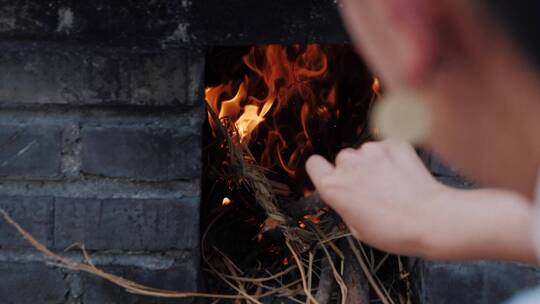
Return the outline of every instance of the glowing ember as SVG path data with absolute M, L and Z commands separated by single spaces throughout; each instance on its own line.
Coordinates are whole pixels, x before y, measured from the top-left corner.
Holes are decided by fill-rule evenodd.
M 373 80 L 372 89 L 375 94 L 380 95 L 381 93 L 381 85 L 380 81 L 376 76 Z
M 261 232 L 265 232 L 276 229 L 278 224 L 277 222 L 270 218 L 267 218 L 263 224 L 261 226 Z
M 304 215 L 304 219 L 309 221 L 315 224 L 321 223 L 319 222 L 321 221 L 318 215 L 311 215 L 307 214 L 309 215 Z
M 224 206 L 228 206 L 232 204 L 232 200 L 227 197 L 225 197 L 222 202 L 223 207 Z

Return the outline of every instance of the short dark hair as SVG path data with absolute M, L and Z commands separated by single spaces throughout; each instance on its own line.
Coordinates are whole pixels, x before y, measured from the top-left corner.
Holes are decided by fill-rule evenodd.
M 536 0 L 484 0 L 487 6 L 519 46 L 524 52 L 526 56 L 540 68 L 540 1 Z

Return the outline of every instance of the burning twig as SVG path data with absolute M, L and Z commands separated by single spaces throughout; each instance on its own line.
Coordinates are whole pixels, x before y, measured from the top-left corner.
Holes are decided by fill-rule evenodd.
M 272 182 L 266 177 L 264 169 L 257 165 L 253 156 L 246 145 L 237 140 L 233 140 L 230 133 L 216 114 L 208 104 L 209 116 L 213 119 L 213 123 L 217 128 L 227 144 L 229 151 L 231 166 L 237 174 L 237 179 L 239 182 L 239 186 L 245 186 L 252 191 L 258 203 L 265 211 L 269 219 L 278 227 L 282 230 L 287 239 L 291 241 L 291 246 L 305 252 L 307 244 L 296 234 L 297 227 L 289 225 L 288 217 L 278 208 L 277 199 L 272 190 L 277 184 Z

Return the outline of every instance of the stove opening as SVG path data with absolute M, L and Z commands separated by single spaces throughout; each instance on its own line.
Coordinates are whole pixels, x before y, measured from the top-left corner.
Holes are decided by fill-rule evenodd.
M 208 117 L 205 127 L 201 248 L 206 289 L 239 296 L 230 302 L 273 303 L 410 303 L 413 296 L 405 259 L 377 251 L 354 240 L 338 216 L 323 204 L 305 172 L 304 163 L 311 154 L 319 154 L 332 161 L 342 148 L 357 147 L 372 137 L 366 118 L 381 89 L 378 79 L 373 76 L 350 45 L 267 45 L 240 47 L 217 47 L 210 50 L 207 58 L 205 95 Z

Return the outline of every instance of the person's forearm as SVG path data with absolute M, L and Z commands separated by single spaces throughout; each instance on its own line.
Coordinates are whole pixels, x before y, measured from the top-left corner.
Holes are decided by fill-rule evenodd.
M 521 262 L 536 263 L 533 240 L 533 207 L 527 200 L 513 193 L 497 190 L 461 190 L 446 188 L 435 195 L 433 202 L 435 206 L 434 212 L 426 211 L 426 215 L 432 218 L 428 221 L 431 227 L 424 227 L 425 233 L 422 237 L 423 241 L 419 254 L 429 259 L 444 260 L 476 260 L 480 259 L 503 260 L 508 260 Z
M 364 144 L 360 149 L 345 149 L 339 153 L 334 165 L 320 156 L 312 156 L 305 166 L 322 199 L 341 216 L 356 238 L 378 249 L 400 255 L 410 255 L 439 260 L 467 260 L 490 259 L 535 262 L 533 239 L 533 206 L 526 199 L 512 193 L 498 190 L 457 190 L 442 185 L 435 180 L 425 168 L 412 146 L 394 141 Z

